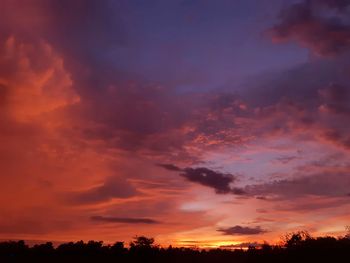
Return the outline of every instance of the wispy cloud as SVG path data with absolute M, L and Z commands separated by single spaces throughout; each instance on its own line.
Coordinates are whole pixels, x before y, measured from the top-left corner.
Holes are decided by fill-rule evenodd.
M 255 227 L 245 227 L 243 226 L 237 225 L 232 227 L 226 228 L 221 228 L 216 231 L 222 232 L 225 235 L 254 235 L 261 234 L 267 232 L 267 231 L 263 229 L 259 226 Z
M 138 218 L 120 217 L 114 217 L 96 216 L 92 216 L 91 219 L 92 221 L 110 223 L 116 223 L 135 224 L 159 224 L 162 222 L 153 219 L 145 218 Z
M 128 182 L 124 178 L 116 177 L 109 177 L 103 184 L 90 188 L 90 189 L 72 192 L 67 194 L 67 201 L 77 204 L 91 204 L 109 201 L 114 198 L 128 198 L 137 195 L 137 190 Z

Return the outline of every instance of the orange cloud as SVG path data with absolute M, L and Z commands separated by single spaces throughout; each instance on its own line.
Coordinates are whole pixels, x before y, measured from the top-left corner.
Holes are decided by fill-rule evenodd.
M 56 54 L 50 45 L 44 41 L 40 41 L 36 44 L 28 43 L 22 43 L 12 36 L 8 38 L 5 42 L 1 44 L 0 53 L 0 65 L 1 71 L 0 75 L 1 99 L 7 112 L 18 121 L 28 121 L 45 113 L 79 102 L 79 97 L 72 88 L 72 81 L 69 73 L 65 70 L 63 60 L 60 56 Z

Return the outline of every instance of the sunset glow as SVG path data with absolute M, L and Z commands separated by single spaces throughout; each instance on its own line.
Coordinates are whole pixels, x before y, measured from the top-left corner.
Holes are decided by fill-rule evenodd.
M 265 242 L 278 243 L 287 232 L 306 230 L 313 235 L 342 236 L 350 222 L 350 6 L 347 1 L 225 0 L 212 1 L 182 0 L 108 0 L 104 1 L 84 0 L 0 0 L 0 189 L 0 239 L 25 239 L 33 242 L 40 241 L 102 240 L 107 243 L 122 241 L 128 242 L 137 235 L 152 237 L 162 246 L 237 248 Z

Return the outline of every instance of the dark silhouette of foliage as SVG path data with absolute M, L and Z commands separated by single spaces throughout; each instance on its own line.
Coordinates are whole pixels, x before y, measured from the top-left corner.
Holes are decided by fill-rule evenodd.
M 294 232 L 286 234 L 285 239 L 285 245 L 288 247 L 293 247 L 297 246 L 301 244 L 305 241 L 311 238 L 310 234 L 306 231 L 297 231 L 299 232 Z
M 313 238 L 306 231 L 300 231 L 285 235 L 283 245 L 271 245 L 266 242 L 258 247 L 252 246 L 245 250 L 241 249 L 230 250 L 226 249 L 217 249 L 205 250 L 173 247 L 163 248 L 154 244 L 154 239 L 141 236 L 137 237 L 131 242 L 129 248 L 125 247 L 123 242 L 117 242 L 112 245 L 104 245 L 102 241 L 91 241 L 85 242 L 81 241 L 65 243 L 56 247 L 50 242 L 29 247 L 24 241 L 14 241 L 0 242 L 0 262 L 34 262 L 38 263 L 45 262 L 62 262 L 66 263 L 73 262 L 119 262 L 123 263 L 134 262 L 177 263 L 175 262 L 188 263 L 207 263 L 211 262 L 226 263 L 262 263 L 266 262 L 270 263 L 285 262 L 289 263 L 294 262 L 348 262 L 350 255 L 350 240 L 348 235 L 338 238 L 326 236 Z
M 345 227 L 347 232 L 345 236 L 346 238 L 350 239 L 350 225 L 348 225 Z
M 144 236 L 137 236 L 133 239 L 136 239 L 130 243 L 130 247 L 142 248 L 143 249 L 148 249 L 152 248 L 154 241 L 154 239 L 152 238 L 148 238 Z

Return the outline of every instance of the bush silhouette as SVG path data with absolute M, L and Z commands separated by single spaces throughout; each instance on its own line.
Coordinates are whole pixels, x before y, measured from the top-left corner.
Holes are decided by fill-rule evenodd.
M 251 247 L 245 250 L 241 249 L 230 250 L 224 249 L 217 249 L 205 250 L 173 247 L 163 248 L 154 244 L 154 239 L 143 236 L 138 236 L 131 242 L 129 247 L 125 247 L 123 242 L 117 242 L 112 245 L 104 245 L 102 241 L 91 241 L 85 242 L 81 241 L 65 243 L 56 247 L 50 242 L 29 247 L 24 241 L 14 241 L 0 242 L 0 262 L 34 262 L 38 263 L 45 262 L 62 262 L 66 263 L 73 262 L 120 262 L 125 263 L 132 262 L 173 263 L 177 262 L 186 263 L 207 263 L 211 262 L 226 263 L 252 263 L 303 262 L 313 263 L 326 262 L 347 262 L 350 254 L 350 240 L 347 235 L 337 238 L 327 236 L 323 237 L 312 237 L 304 231 L 290 233 L 285 235 L 283 244 L 279 245 L 272 245 L 265 243 L 258 247 Z

